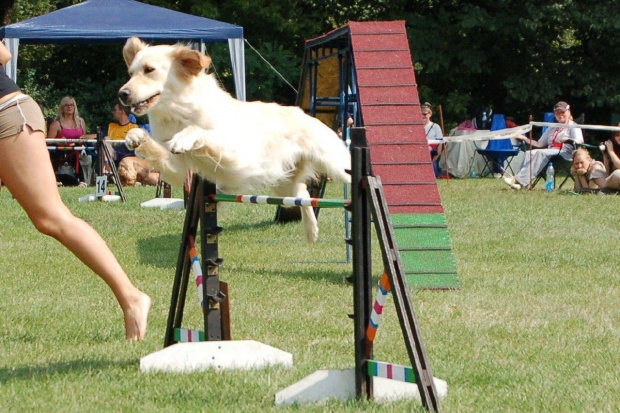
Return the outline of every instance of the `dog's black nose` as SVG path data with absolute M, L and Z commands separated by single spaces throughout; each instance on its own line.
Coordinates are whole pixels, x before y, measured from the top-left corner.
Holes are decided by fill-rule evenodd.
M 130 97 L 131 95 L 131 91 L 127 88 L 123 88 L 125 89 L 120 89 L 118 93 L 118 96 L 120 100 L 123 104 L 127 105 Z

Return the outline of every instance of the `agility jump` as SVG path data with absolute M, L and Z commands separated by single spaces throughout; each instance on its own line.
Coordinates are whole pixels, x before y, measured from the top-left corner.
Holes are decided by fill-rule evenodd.
M 352 148 L 352 190 L 351 200 L 335 200 L 312 198 L 283 198 L 254 195 L 227 195 L 215 193 L 215 185 L 195 176 L 189 198 L 173 288 L 164 347 L 180 342 L 193 341 L 217 341 L 230 339 L 230 325 L 227 286 L 219 280 L 220 266 L 223 261 L 218 252 L 218 238 L 223 229 L 217 222 L 217 202 L 234 202 L 292 206 L 308 205 L 319 207 L 343 207 L 352 212 L 352 239 L 346 241 L 353 246 L 353 258 L 355 369 L 355 389 L 358 397 L 373 398 L 372 376 L 376 376 L 416 383 L 423 404 L 429 411 L 438 411 L 439 399 L 415 317 L 404 275 L 383 193 L 380 179 L 371 175 L 369 150 L 365 145 L 364 128 L 355 128 L 352 132 L 354 144 Z M 372 360 L 372 347 L 381 312 L 389 291 L 393 293 L 397 312 L 412 367 L 403 366 Z M 183 313 L 189 281 L 189 273 L 193 269 L 204 316 L 204 331 L 182 328 Z M 372 220 L 375 225 L 382 251 L 384 266 L 384 273 L 381 280 L 381 293 L 377 296 L 378 303 L 373 314 L 370 233 Z M 193 241 L 200 228 L 202 265 L 198 266 L 197 252 Z

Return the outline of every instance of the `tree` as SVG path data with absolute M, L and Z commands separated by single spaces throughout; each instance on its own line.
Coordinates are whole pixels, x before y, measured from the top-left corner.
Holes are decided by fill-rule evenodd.
M 301 0 L 294 2 L 279 0 L 228 0 L 224 2 L 212 0 L 142 0 L 147 3 L 243 26 L 247 42 L 246 49 L 248 99 L 277 100 L 286 104 L 294 103 L 295 93 L 287 82 L 297 87 L 304 42 L 352 21 L 405 19 L 421 98 L 442 105 L 447 122 L 453 125 L 471 116 L 476 106 L 489 105 L 524 123 L 530 113 L 539 117 L 558 100 L 568 100 L 578 113 L 587 112 L 588 123 L 607 123 L 620 103 L 620 76 L 617 69 L 620 58 L 619 22 L 615 0 L 527 0 L 523 2 L 480 0 L 465 3 L 455 0 Z M 119 46 L 115 49 L 96 47 L 50 45 L 45 47 L 31 46 L 20 49 L 19 75 L 29 92 L 52 107 L 62 94 L 75 94 L 91 125 L 107 122 L 115 88 L 121 85 L 126 77 Z M 17 0 L 10 21 L 17 21 L 79 2 L 75 0 Z M 234 90 L 227 48 L 220 45 L 210 45 L 208 51 L 212 54 L 217 75 L 227 90 Z M 67 67 L 77 70 L 75 75 L 67 73 Z
M 428 0 L 407 2 L 404 16 L 408 23 L 410 44 L 415 60 L 421 95 L 444 105 L 449 118 L 460 120 L 470 117 L 474 106 L 491 105 L 526 122 L 530 113 L 539 117 L 560 99 L 569 101 L 580 112 L 587 112 L 591 122 L 608 123 L 611 109 L 616 106 L 620 95 L 620 77 L 616 68 L 619 57 L 618 37 L 613 34 L 618 31 L 617 6 L 614 1 L 540 1 L 510 2 L 506 0 L 490 1 L 484 0 L 466 4 L 461 2 Z

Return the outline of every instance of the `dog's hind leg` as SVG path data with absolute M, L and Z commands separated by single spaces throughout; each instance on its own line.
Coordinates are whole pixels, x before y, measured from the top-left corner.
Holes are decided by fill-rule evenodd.
M 317 241 L 319 233 L 318 223 L 315 215 L 313 207 L 307 206 L 303 207 L 300 207 L 302 224 L 307 241 L 313 243 Z M 305 183 L 300 183 L 290 183 L 287 185 L 282 185 L 275 189 L 274 193 L 278 196 L 284 197 L 291 196 L 301 198 L 309 198 L 310 196 Z

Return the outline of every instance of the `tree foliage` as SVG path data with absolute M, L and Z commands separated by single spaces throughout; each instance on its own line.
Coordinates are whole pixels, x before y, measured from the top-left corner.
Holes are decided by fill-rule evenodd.
M 294 102 L 295 92 L 287 83 L 297 87 L 304 41 L 318 36 L 351 21 L 384 20 L 405 20 L 421 99 L 442 105 L 447 122 L 453 124 L 470 117 L 476 106 L 491 106 L 525 123 L 530 112 L 538 117 L 558 100 L 570 101 L 576 116 L 585 111 L 588 123 L 608 123 L 615 108 L 620 104 L 619 47 L 617 4 L 611 0 L 528 0 L 521 2 L 502 0 L 480 0 L 466 3 L 454 0 L 301 0 L 294 2 L 279 0 L 202 0 L 144 0 L 151 4 L 243 26 L 246 40 L 246 62 L 248 99 L 272 100 L 288 104 Z M 18 69 L 21 86 L 46 105 L 48 117 L 55 113 L 57 103 L 64 94 L 75 95 L 90 126 L 107 124 L 118 87 L 127 79 L 119 46 L 47 45 L 43 46 L 24 46 L 20 49 Z M 9 17 L 12 22 L 42 14 L 80 2 L 76 0 L 17 0 Z M 216 75 L 228 90 L 234 90 L 227 48 L 221 45 L 210 45 L 209 52 L 214 58 Z
M 618 37 L 613 34 L 618 31 L 617 6 L 614 1 L 536 1 L 514 2 L 506 0 L 482 1 L 466 4 L 452 0 L 445 1 L 409 2 L 405 9 L 405 17 L 409 25 L 410 45 L 419 69 L 417 73 L 421 91 L 430 101 L 441 102 L 451 116 L 460 119 L 467 116 L 476 105 L 490 105 L 508 114 L 512 114 L 525 121 L 530 113 L 540 118 L 543 111 L 549 111 L 555 101 L 564 100 L 570 102 L 576 115 L 586 112 L 591 122 L 606 123 L 610 121 L 610 112 L 618 103 L 620 89 Z

